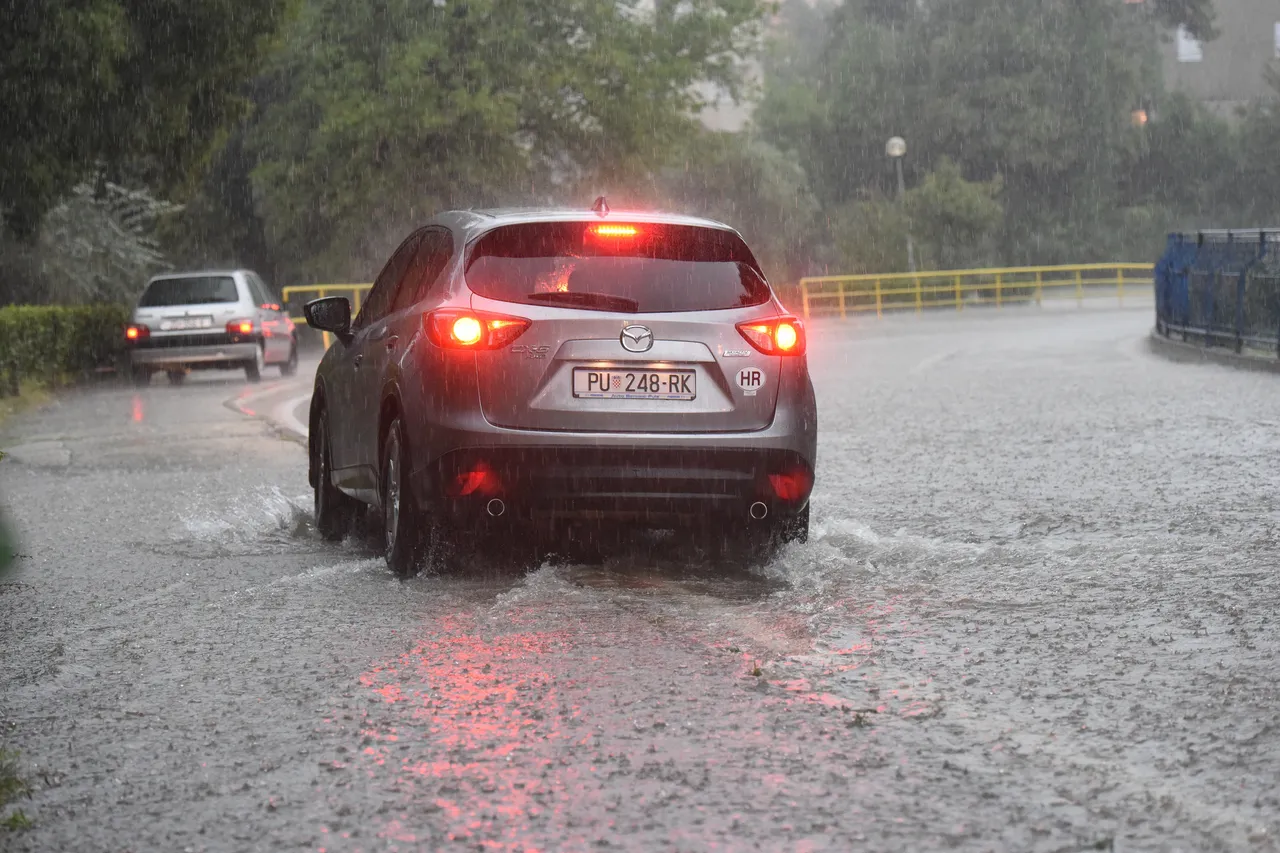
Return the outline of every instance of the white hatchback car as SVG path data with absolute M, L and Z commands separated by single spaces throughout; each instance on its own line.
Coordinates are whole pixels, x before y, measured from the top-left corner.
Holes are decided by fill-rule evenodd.
M 149 384 L 152 373 L 164 370 L 174 384 L 181 382 L 190 369 L 242 368 L 250 382 L 260 381 L 264 366 L 276 365 L 284 377 L 294 374 L 298 362 L 296 329 L 277 298 L 253 270 L 239 270 L 172 273 L 153 277 L 140 297 L 130 325 L 126 328 L 132 374 L 136 384 Z

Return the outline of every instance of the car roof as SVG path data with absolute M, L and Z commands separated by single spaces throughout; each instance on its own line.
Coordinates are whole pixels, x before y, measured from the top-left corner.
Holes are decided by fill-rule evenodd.
M 209 276 L 230 276 L 251 272 L 245 268 L 235 268 L 233 269 L 207 269 L 178 271 L 154 275 L 148 281 L 154 281 L 167 279 Z
M 435 224 L 445 225 L 464 234 L 467 242 L 495 228 L 508 225 L 549 222 L 607 222 L 614 221 L 661 224 L 701 227 L 738 233 L 732 227 L 712 219 L 662 211 L 611 210 L 603 217 L 593 211 L 575 208 L 548 208 L 504 208 L 453 210 L 442 212 L 430 221 Z

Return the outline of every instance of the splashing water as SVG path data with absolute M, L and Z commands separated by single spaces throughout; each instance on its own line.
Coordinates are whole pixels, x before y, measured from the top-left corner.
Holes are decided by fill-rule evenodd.
M 196 551 L 207 545 L 218 555 L 271 554 L 287 547 L 296 547 L 299 541 L 315 541 L 310 495 L 289 497 L 276 487 L 256 489 L 248 494 L 232 498 L 226 505 L 211 512 L 207 503 L 202 504 L 200 509 L 179 515 L 181 526 L 172 539 L 177 546 L 193 546 Z

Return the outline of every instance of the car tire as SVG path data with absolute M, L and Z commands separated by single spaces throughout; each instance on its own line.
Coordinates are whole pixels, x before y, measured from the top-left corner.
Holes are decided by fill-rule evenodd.
M 181 385 L 185 380 L 187 375 L 185 370 L 170 370 L 166 372 L 170 384 L 175 385 Z
M 287 361 L 279 365 L 280 373 L 282 377 L 291 377 L 296 373 L 298 365 L 298 356 L 296 343 L 291 346 L 289 357 Z
M 325 540 L 336 541 L 342 539 L 350 529 L 355 516 L 356 504 L 355 500 L 342 492 L 332 484 L 331 471 L 331 454 L 327 414 L 322 409 L 314 425 L 315 434 L 312 448 L 315 476 L 314 499 L 315 528 Z
M 256 356 L 253 360 L 244 362 L 244 370 L 248 381 L 252 383 L 260 382 L 262 377 L 262 371 L 265 366 L 265 358 L 262 345 L 260 343 L 256 349 Z
M 410 468 L 408 454 L 400 419 L 396 417 L 391 423 L 384 439 L 379 483 L 380 489 L 384 555 L 388 565 L 398 577 L 407 578 L 417 574 L 422 563 L 424 542 L 422 516 L 418 509 L 408 482 Z

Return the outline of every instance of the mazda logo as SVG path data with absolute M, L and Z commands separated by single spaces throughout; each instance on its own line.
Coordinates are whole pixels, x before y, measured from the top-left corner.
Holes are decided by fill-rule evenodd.
M 645 352 L 652 348 L 654 341 L 653 332 L 646 327 L 638 325 L 631 325 L 624 328 L 621 333 L 620 342 L 625 350 L 636 353 Z

